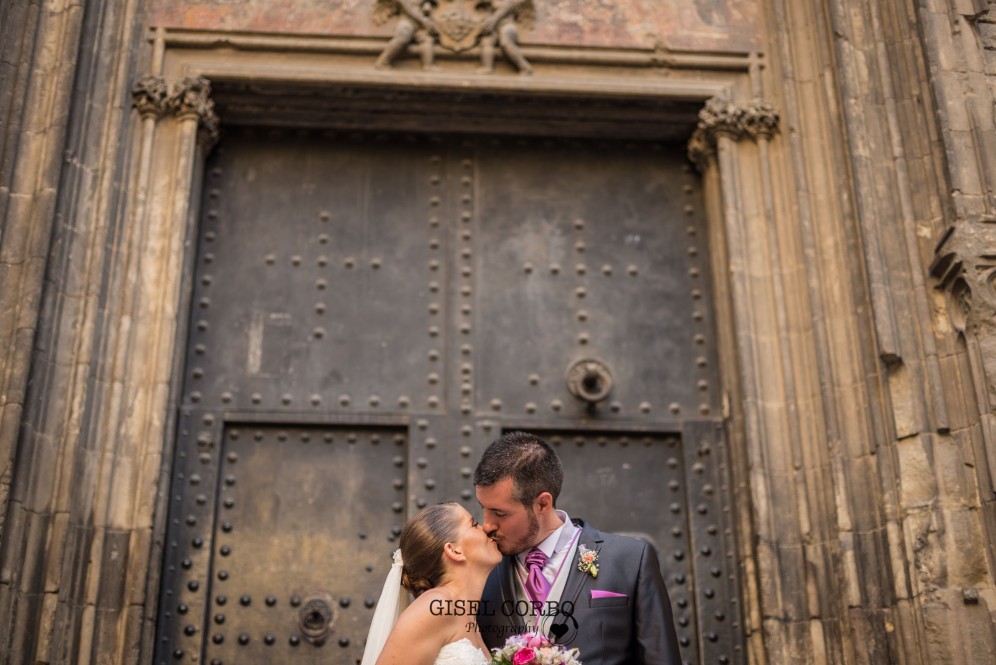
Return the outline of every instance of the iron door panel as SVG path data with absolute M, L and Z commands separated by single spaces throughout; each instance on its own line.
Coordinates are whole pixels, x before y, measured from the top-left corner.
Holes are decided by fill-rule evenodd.
M 723 497 L 730 491 L 726 483 L 726 451 L 721 427 L 711 421 L 689 421 L 683 424 L 684 432 L 540 431 L 556 450 L 564 466 L 565 484 L 557 504 L 602 530 L 638 537 L 652 544 L 657 551 L 671 600 L 683 661 L 690 663 L 744 663 L 731 516 Z
M 301 663 L 353 662 L 359 658 L 394 545 L 392 539 L 401 532 L 405 492 L 405 430 L 367 427 L 255 427 L 230 429 L 225 439 L 215 536 L 215 554 L 208 594 L 213 604 L 207 626 L 207 662 L 215 658 L 228 663 L 296 662 Z
M 683 621 L 689 621 L 695 630 L 687 629 L 687 634 L 696 636 L 702 663 L 746 663 L 736 555 L 726 440 L 726 434 L 721 423 L 713 421 L 689 421 L 684 424 L 684 467 L 686 471 L 686 509 L 689 517 L 690 573 L 686 584 L 678 584 L 674 587 L 688 594 L 689 608 L 681 607 L 681 597 L 674 603 L 684 611 L 676 617 L 681 631 Z
M 196 661 L 202 653 L 205 618 L 210 609 L 210 601 L 205 589 L 212 562 L 215 507 L 217 491 L 220 445 L 223 420 L 220 412 L 190 407 L 181 409 L 169 504 L 169 522 L 167 528 L 159 605 L 155 662 L 159 665 L 169 662 Z
M 176 496 L 181 504 L 186 497 L 188 517 L 173 528 L 173 535 L 187 537 L 167 555 L 167 589 L 162 606 L 161 639 L 157 662 L 186 659 L 213 663 L 358 662 L 372 615 L 405 515 L 407 429 L 395 427 L 273 426 L 247 424 L 227 426 L 215 447 L 217 458 L 191 463 L 204 470 L 178 479 L 194 492 Z M 193 411 L 189 422 L 198 422 L 204 414 Z
M 683 659 L 690 663 L 699 662 L 695 623 L 695 599 L 688 589 L 688 582 L 692 577 L 691 525 L 687 507 L 687 485 L 682 441 L 679 433 L 562 432 L 553 430 L 546 435 L 563 463 L 565 481 L 558 505 L 601 530 L 642 538 L 652 544 L 658 553 L 671 601 Z
M 665 421 L 714 414 L 719 402 L 716 368 L 710 357 L 713 325 L 708 310 L 708 271 L 701 242 L 705 237 L 700 186 L 681 154 L 657 146 L 551 141 L 540 147 L 498 144 L 477 151 L 478 258 L 476 271 L 481 281 L 477 299 L 478 354 L 486 364 L 478 382 L 479 400 L 502 405 L 502 413 L 527 419 L 585 419 L 595 407 L 599 420 Z M 613 376 L 612 392 L 593 406 L 571 396 L 566 389 L 566 373 L 574 362 L 590 358 L 601 361 Z
M 209 171 L 189 353 L 186 396 L 190 401 L 241 409 L 392 411 L 434 403 L 426 377 L 434 371 L 430 357 L 435 339 L 412 332 L 440 326 L 445 313 L 429 282 L 442 280 L 445 247 L 428 223 L 428 211 L 443 198 L 424 175 L 429 159 L 426 146 L 283 132 L 259 136 L 245 129 L 220 146 Z

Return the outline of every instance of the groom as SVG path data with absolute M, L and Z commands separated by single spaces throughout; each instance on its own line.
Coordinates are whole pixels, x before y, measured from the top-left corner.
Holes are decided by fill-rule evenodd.
M 474 473 L 477 498 L 483 509 L 483 526 L 505 556 L 486 582 L 478 614 L 478 626 L 489 649 L 502 646 L 509 635 L 538 630 L 568 648 L 578 648 L 583 665 L 682 665 L 671 608 L 654 549 L 643 540 L 604 533 L 555 507 L 564 476 L 559 458 L 547 443 L 535 435 L 510 431 L 489 445 Z

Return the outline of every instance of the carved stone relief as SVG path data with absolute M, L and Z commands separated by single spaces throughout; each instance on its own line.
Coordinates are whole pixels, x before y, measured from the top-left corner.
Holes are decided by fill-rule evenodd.
M 949 313 L 953 323 L 961 332 L 973 335 L 980 346 L 989 351 L 982 354 L 989 407 L 996 405 L 996 216 L 982 216 L 976 219 L 959 221 L 948 232 L 939 244 L 931 272 L 946 292 L 949 300 Z
M 132 90 L 133 107 L 137 109 L 143 117 L 150 117 L 156 119 L 171 116 L 181 119 L 186 118 L 196 118 L 199 126 L 199 138 L 207 148 L 217 142 L 219 121 L 214 111 L 214 104 L 210 97 L 210 82 L 203 77 L 186 77 L 182 80 L 171 84 L 160 77 L 147 76 L 137 81 Z
M 747 135 L 756 140 L 770 137 L 777 132 L 780 119 L 778 114 L 769 103 L 756 99 L 746 104 L 741 104 L 722 97 L 715 97 L 708 100 L 700 112 L 696 129 L 689 141 L 687 147 L 688 157 L 700 171 L 704 169 L 709 160 L 714 155 L 717 137 L 724 136 L 735 141 Z
M 397 17 L 394 34 L 376 61 L 377 68 L 387 68 L 411 46 L 418 52 L 424 68 L 433 70 L 436 46 L 458 54 L 480 45 L 481 73 L 493 73 L 496 53 L 499 49 L 520 73 L 527 75 L 533 72 L 519 45 L 519 26 L 527 27 L 532 24 L 534 13 L 532 0 L 378 0 L 374 12 L 374 21 L 379 25 Z
M 167 82 L 163 78 L 152 76 L 145 76 L 134 84 L 132 91 L 133 106 L 144 117 L 158 118 L 165 114 L 166 101 L 170 94 Z
M 989 8 L 976 14 L 968 15 L 969 23 L 975 30 L 982 47 L 982 52 L 987 70 L 990 75 L 996 72 L 996 7 L 996 3 L 989 2 Z

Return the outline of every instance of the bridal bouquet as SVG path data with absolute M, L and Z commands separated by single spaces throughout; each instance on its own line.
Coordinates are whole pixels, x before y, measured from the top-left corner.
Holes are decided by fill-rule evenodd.
M 491 665 L 581 665 L 577 648 L 569 650 L 562 646 L 554 644 L 544 636 L 536 634 L 523 634 L 510 636 L 503 647 L 494 649 Z

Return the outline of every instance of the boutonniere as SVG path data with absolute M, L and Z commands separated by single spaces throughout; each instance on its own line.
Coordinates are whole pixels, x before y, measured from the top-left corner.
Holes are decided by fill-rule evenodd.
M 597 563 L 598 555 L 597 551 L 588 549 L 582 543 L 579 547 L 579 556 L 578 569 L 582 572 L 589 573 L 593 578 L 597 577 L 598 571 L 598 567 Z

